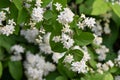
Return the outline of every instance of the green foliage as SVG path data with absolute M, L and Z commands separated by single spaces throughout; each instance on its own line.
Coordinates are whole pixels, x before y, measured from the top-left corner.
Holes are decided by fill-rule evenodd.
M 2 63 L 0 61 L 0 78 L 1 78 L 3 70 Z
M 9 71 L 12 77 L 16 80 L 21 80 L 22 78 L 23 72 L 21 71 L 23 71 L 22 67 L 22 63 L 20 61 L 16 61 L 14 62 L 10 61 L 9 64 Z
M 0 35 L 0 47 L 1 47 L 5 48 L 9 53 L 10 51 L 11 46 L 16 42 L 10 37 L 8 37 L 4 35 Z
M 66 78 L 62 76 L 58 76 L 55 80 L 68 80 Z
M 75 50 L 70 50 L 68 53 L 73 55 L 74 60 L 76 61 L 80 61 L 83 57 L 84 56 L 83 52 L 77 49 L 73 49 Z
M 12 0 L 15 5 L 19 11 L 21 11 L 23 7 L 23 0 Z
M 77 45 L 84 46 L 89 44 L 93 42 L 94 38 L 93 34 L 88 32 L 82 32 L 78 35 L 74 35 L 75 42 Z
M 105 0 L 95 0 L 92 7 L 92 11 L 91 14 L 94 15 L 98 15 L 106 13 L 109 9 L 109 7 L 107 3 L 106 4 Z
M 110 73 L 106 73 L 102 74 L 97 73 L 93 75 L 90 75 L 88 73 L 84 79 L 87 80 L 114 80 L 112 75 Z
M 120 6 L 120 5 L 116 4 L 112 5 L 111 3 L 110 5 L 112 9 L 116 14 L 117 15 L 120 17 L 120 8 L 119 10 Z

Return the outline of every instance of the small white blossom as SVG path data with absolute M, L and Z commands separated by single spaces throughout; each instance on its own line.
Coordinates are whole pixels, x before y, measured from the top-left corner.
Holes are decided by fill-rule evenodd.
M 67 63 L 71 63 L 74 59 L 73 60 L 73 55 L 69 55 L 71 54 L 67 55 L 66 56 L 63 62 Z
M 15 45 L 11 47 L 11 52 L 14 52 L 15 54 L 22 53 L 24 52 L 24 48 L 22 46 L 18 45 Z
M 37 36 L 39 33 L 38 29 L 28 29 L 26 30 L 21 30 L 21 35 L 25 37 L 25 40 L 26 38 L 28 42 L 31 43 L 35 43 L 37 41 L 35 40 Z
M 84 30 L 85 26 L 82 22 L 79 21 L 77 25 L 80 29 Z
M 58 3 L 53 4 L 56 6 L 56 10 L 58 10 L 58 11 L 62 10 L 62 5 L 61 4 L 57 2 Z
M 108 65 L 104 63 L 102 66 L 102 68 L 104 71 L 108 71 L 109 70 L 109 66 Z
M 0 25 L 2 25 L 2 20 L 3 22 L 6 18 L 6 13 L 2 11 L 0 13 Z
M 13 25 L 7 25 L 5 26 L 0 29 L 0 33 L 2 33 L 4 35 L 9 36 L 11 33 L 12 35 L 15 30 L 15 26 Z
M 64 56 L 64 53 L 61 53 L 53 52 L 53 54 L 52 58 L 55 63 L 58 63 L 58 60 Z
M 49 62 L 46 62 L 44 57 L 37 54 L 35 55 L 30 52 L 27 52 L 26 59 L 26 61 L 24 63 L 25 73 L 28 79 L 29 80 L 44 80 L 43 77 L 44 76 L 48 75 L 50 71 L 51 72 L 54 71 L 56 69 L 55 65 Z
M 109 27 L 109 24 L 105 24 L 104 30 L 105 34 L 110 34 L 111 31 Z
M 98 36 L 94 34 L 94 38 L 95 36 L 93 43 L 97 45 L 100 45 L 102 42 L 102 37 L 98 37 Z
M 44 14 L 43 8 L 39 7 L 35 7 L 34 9 L 33 7 L 32 15 L 31 16 L 33 21 L 38 22 L 42 21 L 43 19 L 43 12 Z
M 115 76 L 115 80 L 120 80 L 120 76 Z
M 112 68 L 114 65 L 114 63 L 110 60 L 106 62 L 107 65 Z
M 85 18 L 84 23 L 85 25 L 91 28 L 95 26 L 96 23 L 94 18 Z
M 87 66 L 84 61 L 81 60 L 80 62 L 76 61 L 78 62 L 74 62 L 71 64 L 72 68 L 71 66 L 72 71 L 80 73 L 87 73 Z
M 72 22 L 73 21 L 74 13 L 68 8 L 64 8 L 64 11 L 60 12 L 60 16 L 59 14 L 57 19 L 59 23 L 63 24 L 67 24 Z
M 55 43 L 60 42 L 60 36 L 55 36 L 54 35 L 53 40 Z

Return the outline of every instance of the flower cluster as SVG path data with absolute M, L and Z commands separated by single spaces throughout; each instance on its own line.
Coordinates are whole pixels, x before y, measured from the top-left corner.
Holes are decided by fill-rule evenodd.
M 56 69 L 55 65 L 49 62 L 45 61 L 45 58 L 42 56 L 41 56 L 38 54 L 35 55 L 28 51 L 26 54 L 26 61 L 24 62 L 25 72 L 25 73 L 28 78 L 28 80 L 43 80 L 43 76 L 49 75 L 48 74 L 48 73 L 55 70 Z

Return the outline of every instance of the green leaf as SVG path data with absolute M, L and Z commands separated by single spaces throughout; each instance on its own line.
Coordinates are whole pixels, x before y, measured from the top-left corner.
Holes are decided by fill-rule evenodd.
M 23 9 L 19 11 L 17 21 L 18 24 L 25 22 L 27 19 L 27 18 L 29 15 L 26 9 L 23 8 Z
M 83 0 L 76 0 L 76 4 L 79 4 L 83 2 Z
M 47 10 L 44 14 L 44 18 L 47 20 L 53 17 L 54 16 L 51 10 Z
M 62 76 L 58 76 L 55 80 L 68 80 L 66 78 Z
M 75 33 L 74 38 L 75 42 L 77 45 L 84 46 L 89 44 L 93 42 L 94 38 L 93 34 L 88 32 L 81 32 L 81 34 L 77 35 Z
M 82 3 L 79 7 L 79 13 L 81 14 L 82 13 L 87 14 L 91 14 L 92 9 L 92 5 L 94 1 L 95 0 L 86 0 L 83 5 Z
M 3 68 L 2 67 L 2 63 L 0 61 L 0 77 L 1 79 Z
M 96 73 L 94 74 L 86 74 L 84 78 L 86 80 L 113 80 L 113 78 L 111 74 L 110 73 L 106 73 L 100 74 L 101 73 Z
M 9 62 L 9 71 L 12 77 L 16 80 L 21 80 L 23 72 L 21 71 L 23 71 L 22 67 L 22 63 L 20 61 L 16 61 L 12 62 L 13 61 Z
M 70 50 L 69 53 L 72 54 L 75 61 L 80 61 L 83 57 L 84 56 L 83 52 L 77 49 L 73 50 Z
M 52 0 L 42 0 L 43 4 L 42 2 L 42 7 L 46 7 Z
M 75 77 L 76 73 L 71 70 L 70 67 L 71 66 L 65 66 L 64 62 L 63 64 L 64 57 L 63 57 L 60 59 L 59 60 L 57 68 L 59 72 L 62 76 L 67 77 L 73 79 L 71 78 Z
M 63 6 L 61 7 L 66 7 L 67 5 L 67 0 L 53 0 L 53 4 L 57 3 L 57 2 L 61 4 Z
M 58 77 L 60 74 L 56 71 L 54 72 L 52 72 L 46 76 L 46 80 L 55 80 L 57 76 Z
M 5 56 L 4 52 L 4 48 L 0 47 L 0 60 L 3 60 Z
M 109 73 L 107 74 L 106 74 L 103 80 L 114 80 L 112 75 Z
M 12 0 L 12 1 L 15 5 L 17 8 L 17 9 L 21 11 L 23 7 L 22 4 L 23 4 L 23 0 Z
M 5 8 L 9 6 L 10 5 L 10 1 L 8 0 L 0 0 L 0 8 Z
M 118 4 L 113 4 L 115 5 L 110 4 L 111 7 L 116 14 L 117 15 L 120 17 L 120 5 Z
M 10 49 L 11 47 L 15 42 L 10 36 L 8 37 L 4 35 L 0 35 L 0 46 L 4 48 L 9 52 L 10 52 Z
M 93 15 L 98 15 L 106 13 L 109 9 L 109 7 L 107 3 L 106 4 L 105 0 L 95 0 L 93 4 L 93 9 L 91 13 Z
M 116 15 L 113 11 L 112 14 L 112 18 L 115 22 L 117 25 L 118 26 L 120 26 L 120 17 L 117 16 L 119 15 Z

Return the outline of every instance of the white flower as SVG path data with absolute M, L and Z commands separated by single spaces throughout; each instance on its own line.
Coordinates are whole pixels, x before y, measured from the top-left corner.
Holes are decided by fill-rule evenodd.
M 3 22 L 6 18 L 6 13 L 2 11 L 0 13 L 0 25 L 2 25 L 2 20 Z
M 97 45 L 100 45 L 102 42 L 102 37 L 98 37 L 98 36 L 94 34 L 94 38 L 95 36 L 93 43 Z
M 97 71 L 98 73 L 103 74 L 103 70 L 99 69 L 97 69 Z
M 19 54 L 15 55 L 13 55 L 10 57 L 11 61 L 18 61 L 22 60 L 22 56 Z
M 112 68 L 114 65 L 114 63 L 110 60 L 105 63 Z
M 61 4 L 57 2 L 58 3 L 53 4 L 56 6 L 56 10 L 60 11 L 61 9 L 62 11 L 61 7 L 62 9 L 62 5 Z
M 106 46 L 102 45 L 100 47 L 95 50 L 98 55 L 99 55 L 98 58 L 101 62 L 102 61 L 105 60 L 106 56 L 106 53 L 110 52 L 109 51 L 109 50 Z
M 87 17 L 83 14 L 82 13 L 80 17 L 84 19 Z
M 101 36 L 103 32 L 102 26 L 101 26 L 99 21 L 98 21 L 95 26 L 96 27 L 92 27 L 92 31 L 98 36 Z
M 58 63 L 58 60 L 64 56 L 64 53 L 60 53 L 54 52 L 52 58 L 55 63 Z
M 59 14 L 57 20 L 59 21 L 57 22 L 64 24 L 64 25 L 72 22 L 73 20 L 74 15 L 72 11 L 68 8 L 64 8 L 64 11 L 60 12 L 60 16 Z
M 15 30 L 15 26 L 13 25 L 7 25 L 5 26 L 0 29 L 0 33 L 5 34 L 3 35 L 9 36 L 11 33 L 12 35 Z
M 54 36 L 52 40 L 56 43 L 59 42 L 60 42 L 60 36 Z
M 87 66 L 84 61 L 81 60 L 80 62 L 74 62 L 71 64 L 72 68 L 71 66 L 72 71 L 80 73 L 86 73 L 87 71 Z
M 80 29 L 84 30 L 85 27 L 84 24 L 79 21 L 77 25 Z
M 46 54 L 51 54 L 52 52 L 51 48 L 49 44 L 45 44 L 43 43 L 42 45 L 42 42 L 39 46 L 40 50 Z
M 30 52 L 27 52 L 26 58 L 27 58 L 25 62 L 24 63 L 25 73 L 28 79 L 29 80 L 44 80 L 43 77 L 43 76 L 47 76 L 45 75 L 49 74 L 49 72 L 54 71 L 56 69 L 55 65 L 49 62 L 46 62 L 44 57 L 37 54 L 35 55 Z
M 111 31 L 109 27 L 109 24 L 106 23 L 104 29 L 105 34 L 110 34 Z
M 28 42 L 31 43 L 35 43 L 37 41 L 35 40 L 37 36 L 39 33 L 38 29 L 28 29 L 26 30 L 21 30 L 21 35 L 25 37 L 25 40 L 26 38 Z
M 115 80 L 120 80 L 120 76 L 115 76 Z
M 71 63 L 74 59 L 73 60 L 73 55 L 69 54 L 70 55 L 66 55 L 66 57 L 65 57 L 63 62 L 67 63 Z
M 49 44 L 51 32 L 50 34 L 49 32 L 43 36 L 44 42 L 44 43 Z
M 104 63 L 102 66 L 102 68 L 104 71 L 108 71 L 109 70 L 109 66 L 108 65 Z
M 95 26 L 96 23 L 94 18 L 85 18 L 84 23 L 85 25 L 91 28 Z
M 44 14 L 43 8 L 39 7 L 35 7 L 34 9 L 33 7 L 32 15 L 31 16 L 33 21 L 38 22 L 42 21 L 43 19 L 43 12 Z
M 39 7 L 40 5 L 41 7 L 41 3 L 44 3 L 40 0 L 36 0 L 36 2 L 35 6 Z
M 23 53 L 24 52 L 24 48 L 22 46 L 18 45 L 15 45 L 11 47 L 11 52 L 14 52 L 16 54 Z
M 63 33 L 62 32 L 61 42 L 63 43 L 64 47 L 68 49 L 73 46 L 74 42 L 74 40 L 72 39 L 67 35 Z

